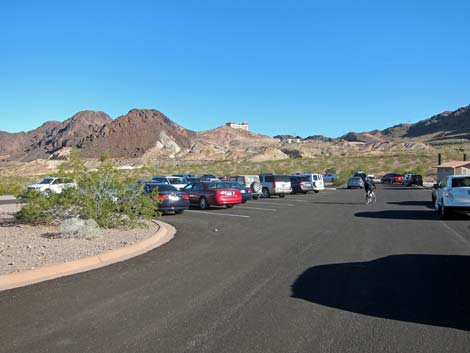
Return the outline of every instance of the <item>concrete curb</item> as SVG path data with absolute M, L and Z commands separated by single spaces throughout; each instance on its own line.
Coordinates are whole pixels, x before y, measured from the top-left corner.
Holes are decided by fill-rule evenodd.
M 176 232 L 174 227 L 166 223 L 159 221 L 153 221 L 160 227 L 154 235 L 144 240 L 129 246 L 110 251 L 97 255 L 67 262 L 47 265 L 33 270 L 22 272 L 9 274 L 0 276 L 0 291 L 21 287 L 53 279 L 83 272 L 99 268 L 135 257 L 165 244 L 171 240 Z

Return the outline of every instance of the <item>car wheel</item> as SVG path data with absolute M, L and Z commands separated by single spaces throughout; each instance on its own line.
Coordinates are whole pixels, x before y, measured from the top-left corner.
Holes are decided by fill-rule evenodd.
M 227 203 L 226 208 L 232 208 L 235 206 L 232 204 L 228 204 Z M 246 202 L 245 200 L 244 202 Z
M 285 196 L 285 194 L 280 194 L 279 196 L 280 198 L 284 198 Z
M 448 209 L 447 208 L 444 204 L 441 204 L 439 207 L 439 214 L 441 219 L 448 219 L 450 215 L 450 213 Z
M 242 201 L 242 203 L 246 203 L 248 201 L 246 199 Z
M 252 197 L 254 200 L 258 200 L 259 198 L 259 197 L 257 194 L 256 196 L 252 196 Z
M 270 198 L 270 193 L 268 188 L 264 188 L 262 189 L 263 197 L 266 198 Z
M 206 199 L 205 197 L 201 197 L 199 201 L 199 205 L 200 209 L 203 209 L 204 210 L 208 208 L 208 204 Z
M 314 190 L 314 193 L 319 193 L 319 190 Z

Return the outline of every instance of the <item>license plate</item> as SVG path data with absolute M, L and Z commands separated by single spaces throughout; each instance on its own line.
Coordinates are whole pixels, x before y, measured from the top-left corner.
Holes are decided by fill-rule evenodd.
M 229 196 L 233 196 L 234 193 L 231 191 L 229 191 L 225 193 L 227 194 L 225 195 Z
M 177 196 L 169 196 L 169 200 L 174 201 L 178 201 L 179 199 L 179 197 Z
M 308 187 L 309 187 L 313 184 L 309 183 L 305 183 L 304 185 Z

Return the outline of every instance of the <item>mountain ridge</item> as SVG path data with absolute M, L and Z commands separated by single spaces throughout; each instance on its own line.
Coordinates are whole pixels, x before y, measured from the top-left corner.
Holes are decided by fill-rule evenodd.
M 367 132 L 350 132 L 338 138 L 333 138 L 320 135 L 312 135 L 305 138 L 298 136 L 285 135 L 269 136 L 223 126 L 204 131 L 192 131 L 181 126 L 156 109 L 133 109 L 113 120 L 104 112 L 87 110 L 79 112 L 64 121 L 47 121 L 37 128 L 27 132 L 12 133 L 0 131 L 0 158 L 6 160 L 29 161 L 37 159 L 66 159 L 72 147 L 76 147 L 80 156 L 87 158 L 98 158 L 104 151 L 109 151 L 112 158 L 142 158 L 152 160 L 164 159 L 187 160 L 260 160 L 311 157 L 318 155 L 353 152 L 372 153 L 391 148 L 399 150 L 420 149 L 429 149 L 436 145 L 470 141 L 470 105 L 453 111 L 447 111 L 419 121 L 414 124 L 400 124 L 381 130 L 374 130 Z

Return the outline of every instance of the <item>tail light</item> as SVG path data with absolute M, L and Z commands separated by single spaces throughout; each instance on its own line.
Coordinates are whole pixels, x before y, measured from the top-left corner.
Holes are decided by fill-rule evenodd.
M 164 200 L 168 199 L 168 195 L 158 195 L 157 198 L 159 200 Z
M 300 186 L 305 186 L 305 184 L 306 183 L 302 182 L 301 181 Z
M 189 200 L 189 195 L 187 194 L 183 194 L 182 197 L 182 199 L 187 200 Z
M 275 189 L 276 188 L 276 184 L 274 181 L 272 184 L 272 189 Z

